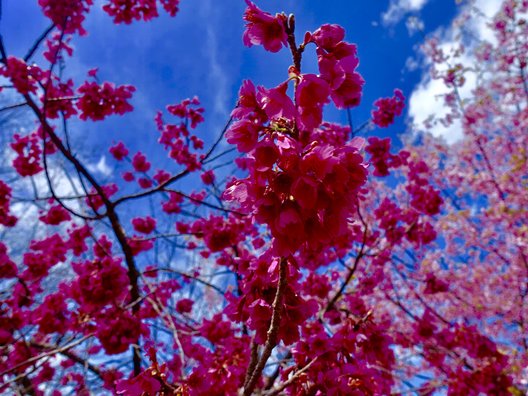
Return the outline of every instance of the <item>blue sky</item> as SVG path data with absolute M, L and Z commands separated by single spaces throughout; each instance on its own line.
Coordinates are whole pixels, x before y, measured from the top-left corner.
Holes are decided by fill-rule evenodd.
M 99 78 L 121 84 L 128 83 L 137 87 L 133 102 L 137 111 L 124 117 L 113 117 L 103 123 L 84 123 L 75 125 L 74 137 L 93 143 L 97 153 L 112 141 L 123 140 L 133 149 L 155 150 L 157 135 L 152 120 L 156 110 L 197 94 L 206 109 L 206 122 L 200 134 L 209 141 L 220 131 L 236 101 L 237 92 L 242 79 L 252 79 L 255 83 L 269 87 L 274 86 L 287 78 L 287 69 L 291 62 L 287 50 L 272 55 L 259 47 L 245 48 L 242 43 L 244 0 L 182 0 L 180 13 L 174 19 L 164 15 L 150 23 L 138 22 L 128 25 L 115 26 L 100 8 L 103 1 L 97 1 L 85 24 L 90 35 L 74 39 L 75 57 L 69 60 L 66 71 L 78 84 L 89 68 L 99 67 Z M 347 30 L 346 40 L 357 44 L 360 61 L 359 71 L 366 80 L 362 104 L 351 113 L 356 126 L 368 119 L 374 100 L 382 96 L 391 96 L 394 88 L 401 88 L 408 97 L 422 79 L 423 67 L 409 68 L 410 59 L 417 59 L 417 48 L 424 38 L 419 34 L 410 35 L 405 23 L 407 16 L 417 16 L 423 21 L 425 34 L 448 24 L 456 13 L 455 0 L 378 0 L 370 2 L 354 0 L 262 0 L 255 3 L 265 11 L 294 13 L 296 17 L 298 42 L 306 30 L 314 30 L 323 23 L 338 23 Z M 35 0 L 8 0 L 3 2 L 3 14 L 0 28 L 9 53 L 23 56 L 30 45 L 50 23 L 42 14 Z M 405 131 L 404 116 L 391 128 L 369 132 L 380 136 L 395 136 Z M 315 52 L 311 49 L 305 53 L 303 64 L 304 71 L 315 72 Z M 326 113 L 328 120 L 346 123 L 346 114 L 330 108 Z

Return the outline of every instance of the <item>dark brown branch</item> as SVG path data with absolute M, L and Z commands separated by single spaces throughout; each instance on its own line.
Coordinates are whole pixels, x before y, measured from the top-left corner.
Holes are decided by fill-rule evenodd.
M 153 188 L 119 198 L 114 201 L 113 205 L 117 206 L 126 201 L 139 198 L 145 197 L 166 189 L 169 185 L 191 173 L 190 171 L 186 169 L 175 175 L 170 178 L 164 182 Z M 232 120 L 232 116 L 225 125 L 220 135 L 210 149 L 201 160 L 200 163 L 204 164 L 211 155 L 216 147 L 222 139 L 230 124 Z
M 22 107 L 27 106 L 27 103 L 25 102 L 21 102 L 23 103 L 19 103 L 7 106 L 0 108 L 0 112 L 2 112 L 16 109 Z
M 280 371 L 282 363 L 292 358 L 293 354 L 292 356 L 291 348 L 286 355 L 281 360 L 278 364 L 275 370 L 272 374 L 272 375 L 268 377 L 266 385 L 264 389 L 266 390 L 270 390 L 273 386 L 280 373 Z
M 24 57 L 24 62 L 28 62 L 34 54 L 40 45 L 47 37 L 55 27 L 55 26 L 56 25 L 52 24 L 40 35 Z
M 281 391 L 282 391 L 292 384 L 297 380 L 299 376 L 305 372 L 315 363 L 318 358 L 318 356 L 314 357 L 310 362 L 300 369 L 295 372 L 290 378 L 275 388 L 270 390 L 270 391 L 263 394 L 266 396 L 272 396 L 279 395 Z
M 24 97 L 42 125 L 44 131 L 62 154 L 75 168 L 93 187 L 101 199 L 105 207 L 107 216 L 111 224 L 112 228 L 125 257 L 125 261 L 127 265 L 127 273 L 131 288 L 130 292 L 131 296 L 131 301 L 135 301 L 139 300 L 140 294 L 138 282 L 139 274 L 135 262 L 132 250 L 127 240 L 126 234 L 121 224 L 118 216 L 115 210 L 115 204 L 111 202 L 100 185 L 82 163 L 66 148 L 61 140 L 47 121 L 46 118 L 32 98 L 26 93 Z M 134 347 L 133 357 L 134 372 L 137 376 L 141 370 L 141 358 L 138 350 Z M 133 306 L 133 313 L 136 314 L 139 309 L 139 305 Z
M 276 292 L 272 307 L 273 310 L 269 329 L 268 329 L 266 342 L 262 353 L 258 362 L 248 380 L 243 393 L 244 396 L 250 396 L 253 392 L 267 361 L 271 355 L 272 351 L 277 344 L 279 327 L 280 323 L 283 304 L 282 303 L 282 299 L 287 281 L 287 259 L 282 258 L 279 264 L 279 278 Z
M 251 355 L 249 364 L 247 369 L 246 376 L 244 382 L 244 386 L 245 388 L 247 384 L 251 378 L 252 373 L 253 373 L 258 362 L 258 344 L 254 341 L 252 341 L 251 346 Z
M 231 213 L 244 217 L 248 215 L 234 210 L 227 209 L 223 207 L 206 202 L 206 201 L 195 198 L 180 191 L 171 189 L 165 189 L 164 191 L 172 192 L 190 200 L 196 203 L 198 203 L 207 207 L 228 213 Z
M 44 352 L 36 356 L 34 356 L 24 361 L 14 365 L 4 371 L 0 373 L 0 378 L 7 374 L 12 372 L 23 366 L 34 363 L 41 359 L 66 351 L 80 344 L 93 336 L 94 335 L 90 334 L 79 339 L 61 347 L 58 347 L 53 350 Z
M 154 268 L 156 269 L 152 269 L 144 271 L 143 273 L 146 274 L 160 271 L 174 273 L 186 278 L 194 280 L 206 286 L 211 288 L 216 291 L 220 294 L 225 295 L 225 292 L 217 286 L 213 284 L 195 276 L 186 273 L 181 271 L 176 270 L 169 268 Z
M 292 13 L 284 22 L 285 28 L 287 35 L 287 40 L 292 56 L 292 61 L 297 73 L 301 73 L 301 65 L 302 55 L 304 48 L 302 45 L 298 47 L 296 43 L 295 34 L 295 18 Z
M 100 378 L 103 379 L 101 369 L 88 361 L 88 360 L 84 359 L 71 350 L 63 350 L 58 353 L 81 365 L 89 370 L 95 374 Z M 30 344 L 34 347 L 45 350 L 49 350 L 53 351 L 57 349 L 57 346 L 46 344 L 42 344 L 33 342 Z

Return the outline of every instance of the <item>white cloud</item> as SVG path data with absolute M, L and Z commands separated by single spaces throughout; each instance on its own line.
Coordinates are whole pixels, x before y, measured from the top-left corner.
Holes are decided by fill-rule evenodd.
M 406 18 L 406 22 L 405 23 L 408 31 L 411 36 L 418 32 L 423 32 L 425 26 L 423 20 L 418 17 L 419 16 L 410 16 Z
M 428 0 L 391 0 L 389 7 L 386 12 L 382 13 L 382 20 L 385 25 L 395 25 L 405 17 L 408 13 L 413 12 L 417 12 L 421 10 L 426 4 Z
M 427 63 L 421 80 L 409 97 L 409 119 L 418 130 L 424 129 L 423 124 L 428 123 L 433 115 L 437 120 L 445 117 L 449 110 L 444 103 L 444 96 L 448 91 L 442 80 L 431 79 L 429 69 L 432 65 Z M 465 53 L 456 58 L 456 62 L 467 68 L 476 69 L 476 60 L 474 56 L 474 49 L 480 40 L 493 42 L 495 39 L 492 31 L 488 25 L 489 20 L 497 13 L 502 2 L 501 0 L 476 0 L 473 6 L 481 12 L 481 17 L 472 18 L 470 22 L 463 25 L 464 30 L 469 33 L 468 38 L 469 42 L 465 42 Z M 433 122 L 425 128 L 434 136 L 441 137 L 450 145 L 463 138 L 462 126 L 460 120 L 455 119 L 450 125 L 446 126 L 440 122 Z M 460 25 L 454 24 L 449 28 L 437 33 L 440 38 L 438 46 L 446 54 L 450 54 L 456 50 L 458 40 L 454 38 L 460 33 Z M 466 80 L 465 84 L 458 90 L 462 100 L 471 96 L 473 90 L 477 83 L 477 74 L 472 71 L 465 74 Z
M 94 173 L 96 172 L 104 176 L 108 176 L 112 173 L 112 169 L 110 168 L 106 162 L 106 158 L 105 156 L 101 156 L 100 160 L 95 164 L 88 164 L 87 167 L 90 172 Z
M 429 121 L 432 114 L 439 119 L 447 114 L 447 109 L 444 105 L 443 95 L 448 92 L 445 86 L 441 80 L 427 79 L 421 82 L 411 95 L 409 102 L 409 117 L 419 130 L 424 123 Z M 461 126 L 459 120 L 455 120 L 452 124 L 447 127 L 438 122 L 428 126 L 427 131 L 436 137 L 443 137 L 447 143 L 453 143 L 459 140 L 462 136 Z
M 416 70 L 418 69 L 420 65 L 418 61 L 413 57 L 408 57 L 405 62 L 405 66 L 406 70 L 411 71 L 411 72 Z

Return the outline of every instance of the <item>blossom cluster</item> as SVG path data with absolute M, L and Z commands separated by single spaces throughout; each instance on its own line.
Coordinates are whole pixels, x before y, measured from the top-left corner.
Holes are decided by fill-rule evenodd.
M 32 93 L 36 93 L 38 83 L 45 74 L 38 66 L 29 65 L 22 59 L 11 56 L 10 55 L 7 59 L 5 65 L 0 66 L 0 75 L 10 78 L 16 90 L 22 95 Z
M 294 73 L 295 87 L 294 101 L 287 95 L 288 81 L 274 88 L 256 87 L 247 80 L 241 88 L 238 106 L 231 115 L 238 120 L 232 124 L 226 134 L 227 141 L 237 145 L 238 150 L 248 154 L 244 166 L 249 172 L 249 178 L 231 181 L 224 195 L 226 199 L 239 202 L 246 211 L 253 213 L 259 222 L 267 224 L 274 238 L 274 250 L 277 255 L 289 255 L 305 243 L 315 249 L 347 232 L 347 219 L 354 209 L 355 197 L 366 180 L 366 169 L 361 155 L 362 141 L 358 139 L 343 145 L 335 146 L 317 140 L 317 128 L 322 124 L 322 108 L 332 99 L 338 108 L 358 105 L 361 94 L 362 78 L 354 71 L 358 63 L 355 46 L 343 41 L 345 31 L 337 25 L 325 25 L 311 35 L 307 33 L 308 43 L 313 42 L 317 47 L 320 75 Z M 251 4 L 246 12 L 252 15 L 248 23 L 246 34 L 262 36 L 275 29 L 269 26 L 278 23 L 279 17 L 273 18 L 266 14 L 259 14 L 258 8 Z
M 94 121 L 102 120 L 108 116 L 114 114 L 122 115 L 133 110 L 133 106 L 127 101 L 132 97 L 132 93 L 136 90 L 134 87 L 129 85 L 115 86 L 113 83 L 105 82 L 101 85 L 95 82 L 86 82 L 78 88 L 80 96 L 77 102 L 77 106 L 80 112 L 80 119 L 85 120 L 90 119 Z
M 118 24 L 121 23 L 129 24 L 136 20 L 141 20 L 148 21 L 159 16 L 158 9 L 158 0 L 141 0 L 137 1 L 125 0 L 110 0 L 105 4 L 103 5 L 103 9 L 107 14 L 113 18 L 114 23 Z M 179 9 L 180 0 L 159 0 L 164 10 L 171 16 L 175 16 Z
M 372 119 L 374 123 L 378 126 L 383 128 L 387 127 L 393 123 L 395 116 L 399 116 L 402 112 L 404 107 L 404 99 L 403 93 L 398 89 L 394 89 L 394 96 L 390 98 L 381 98 L 375 101 L 374 104 L 378 108 L 372 111 Z
M 45 15 L 57 25 L 41 41 L 49 69 L 7 55 L 0 70 L 37 118 L 38 128 L 29 134 L 16 133 L 10 142 L 18 184 L 0 180 L 0 232 L 8 236 L 0 242 L 0 275 L 3 299 L 0 304 L 0 392 L 39 393 L 47 387 L 62 387 L 53 393 L 144 395 L 246 395 L 255 394 L 316 395 L 381 395 L 407 393 L 417 378 L 422 380 L 415 392 L 425 395 L 439 391 L 450 395 L 521 394 L 525 344 L 526 250 L 525 202 L 526 152 L 512 149 L 526 146 L 526 116 L 522 78 L 525 62 L 509 53 L 500 64 L 517 67 L 490 92 L 480 86 L 477 99 L 465 104 L 461 124 L 471 139 L 447 148 L 431 137 L 423 137 L 431 152 L 413 147 L 392 154 L 390 139 L 356 137 L 358 130 L 323 120 L 326 105 L 342 109 L 360 105 L 363 88 L 356 45 L 346 42 L 344 28 L 326 23 L 297 42 L 293 15 L 267 13 L 248 0 L 242 41 L 246 46 L 261 45 L 267 52 L 291 51 L 292 64 L 278 86 L 266 87 L 244 80 L 231 119 L 209 151 L 197 131 L 204 121 L 204 109 L 197 98 L 186 99 L 157 113 L 154 120 L 160 143 L 172 161 L 159 170 L 160 158 L 145 148 L 118 141 L 108 149 L 117 171 L 104 176 L 96 173 L 71 146 L 68 130 L 72 116 L 94 122 L 131 111 L 132 86 L 99 81 L 96 67 L 88 72 L 90 79 L 79 84 L 53 72 L 73 54 L 72 38 L 85 33 L 83 23 L 94 1 L 39 0 Z M 51 171 L 62 165 L 76 194 L 36 193 L 31 204 L 37 207 L 32 240 L 20 250 L 25 222 L 19 220 L 18 202 L 27 202 L 25 185 L 46 177 L 52 188 Z M 171 16 L 177 13 L 180 0 L 104 0 L 102 6 L 116 24 L 156 18 L 161 5 Z M 388 127 L 403 112 L 405 97 L 396 89 L 393 97 L 376 99 L 368 126 Z M 493 20 L 503 37 L 516 23 L 514 11 L 522 2 L 505 1 L 500 17 Z M 456 65 L 437 75 L 451 90 L 462 85 L 467 69 Z M 306 74 L 302 66 L 309 46 L 315 47 L 315 71 Z M 493 138 L 492 120 L 498 120 L 506 135 Z M 504 97 L 520 102 L 513 106 L 494 105 Z M 470 282 L 484 285 L 482 293 L 472 294 Z M 500 109 L 516 109 L 510 121 Z M 488 44 L 480 57 L 493 57 Z M 486 125 L 486 135 L 477 136 L 477 128 Z M 223 146 L 223 137 L 238 150 Z M 446 99 L 455 107 L 454 93 Z M 437 45 L 437 58 L 446 61 Z M 506 154 L 501 159 L 491 148 Z
M 4 182 L 0 179 L 0 224 L 7 227 L 13 227 L 17 221 L 17 217 L 16 217 L 10 213 L 10 202 L 12 194 L 11 188 Z
M 178 104 L 171 105 L 167 106 L 167 111 L 171 114 L 181 119 L 180 124 L 168 124 L 164 123 L 161 112 L 157 113 L 155 120 L 157 128 L 161 134 L 159 141 L 169 152 L 169 156 L 179 164 L 186 166 L 187 170 L 194 171 L 201 168 L 201 157 L 191 151 L 191 147 L 195 150 L 199 150 L 203 148 L 203 141 L 195 135 L 191 133 L 189 129 L 195 129 L 198 125 L 204 121 L 203 114 L 204 110 L 200 105 L 199 99 L 195 97 L 192 99 L 187 99 Z

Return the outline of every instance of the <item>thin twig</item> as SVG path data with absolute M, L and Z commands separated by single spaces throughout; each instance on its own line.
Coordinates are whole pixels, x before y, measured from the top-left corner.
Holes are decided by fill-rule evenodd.
M 277 344 L 278 337 L 278 333 L 283 305 L 282 300 L 287 281 L 287 259 L 280 259 L 279 268 L 279 278 L 276 292 L 272 307 L 273 310 L 269 329 L 268 329 L 266 342 L 263 351 L 257 364 L 251 375 L 249 380 L 244 389 L 243 396 L 250 396 L 253 392 L 267 361 L 271 355 L 272 351 Z

